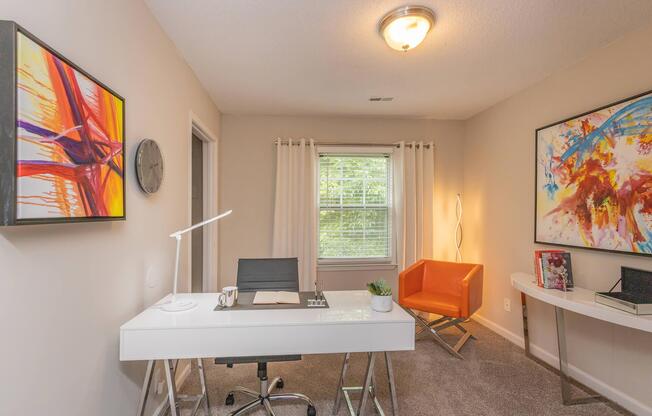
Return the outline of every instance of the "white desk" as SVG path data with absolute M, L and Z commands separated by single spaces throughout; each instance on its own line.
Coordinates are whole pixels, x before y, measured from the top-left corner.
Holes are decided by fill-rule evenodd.
M 366 291 L 330 291 L 324 293 L 330 307 L 326 309 L 240 310 L 234 311 L 214 311 L 217 301 L 217 294 L 179 294 L 178 297 L 190 297 L 198 303 L 197 307 L 188 311 L 176 313 L 165 312 L 155 307 L 151 307 L 120 327 L 120 357 L 121 361 L 140 360 L 149 361 L 141 402 L 143 408 L 155 360 L 164 360 L 168 383 L 173 387 L 169 398 L 173 412 L 176 402 L 173 381 L 174 368 L 170 364 L 173 359 L 197 359 L 200 364 L 202 358 L 305 354 L 369 352 L 368 374 L 365 378 L 364 394 L 358 412 L 363 414 L 373 370 L 374 355 L 378 352 L 413 350 L 415 338 L 415 320 L 395 303 L 392 311 L 388 313 L 374 312 L 370 307 L 370 294 Z M 341 383 L 346 371 L 347 358 L 342 372 Z M 341 384 L 336 401 L 340 401 Z
M 524 273 L 512 273 L 511 278 L 511 283 L 513 287 L 521 292 L 524 339 L 526 356 L 534 358 L 530 351 L 528 328 L 526 295 L 552 305 L 555 308 L 559 355 L 562 392 L 562 397 L 564 404 L 580 404 L 590 402 L 601 398 L 593 397 L 578 399 L 572 399 L 569 383 L 565 332 L 564 309 L 569 311 L 596 319 L 652 333 L 652 316 L 638 316 L 604 305 L 599 304 L 595 302 L 595 292 L 577 286 L 571 291 L 565 292 L 554 289 L 545 289 L 537 286 L 535 276 Z

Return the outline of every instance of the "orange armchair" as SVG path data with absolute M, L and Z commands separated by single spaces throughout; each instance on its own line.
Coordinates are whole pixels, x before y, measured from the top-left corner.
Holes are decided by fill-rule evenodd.
M 420 332 L 427 331 L 448 351 L 459 358 L 463 358 L 459 352 L 461 348 L 472 335 L 461 324 L 482 306 L 483 272 L 483 266 L 478 264 L 457 263 L 429 260 L 420 260 L 399 274 L 399 304 L 414 316 L 421 328 Z M 453 325 L 463 332 L 463 336 L 455 346 L 451 346 L 442 339 L 438 332 Z M 431 322 L 427 321 L 411 310 L 442 315 L 439 319 Z

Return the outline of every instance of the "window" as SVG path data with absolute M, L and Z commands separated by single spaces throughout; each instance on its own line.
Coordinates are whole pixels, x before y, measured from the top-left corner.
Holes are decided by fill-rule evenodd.
M 319 259 L 321 263 L 360 261 L 361 262 L 390 262 L 392 256 L 391 205 L 391 166 L 389 153 L 320 153 L 319 162 Z

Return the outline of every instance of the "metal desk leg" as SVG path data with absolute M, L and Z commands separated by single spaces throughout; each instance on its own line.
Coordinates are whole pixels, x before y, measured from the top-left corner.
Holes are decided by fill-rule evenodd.
M 344 382 L 346 374 L 348 369 L 350 357 L 351 353 L 346 353 L 345 356 L 342 368 L 336 396 L 334 403 L 332 414 L 334 416 L 338 414 L 341 403 L 341 401 L 343 394 Z
M 367 367 L 365 377 L 365 382 L 362 388 L 362 394 L 357 412 L 357 416 L 364 416 L 366 406 L 369 396 L 369 388 L 371 384 L 373 376 L 375 357 L 377 353 L 373 352 L 369 354 Z
M 365 414 L 367 403 L 370 399 L 379 416 L 386 416 L 377 396 L 377 389 L 375 369 L 375 360 L 378 352 L 370 352 L 366 354 L 368 359 L 363 386 L 345 386 L 345 379 L 349 364 L 351 353 L 346 353 L 338 386 L 338 390 L 332 412 L 333 416 L 338 414 L 342 400 L 346 400 L 347 409 L 349 416 L 361 416 Z M 391 359 L 388 352 L 384 352 L 385 356 L 385 362 L 387 367 L 388 381 L 391 398 L 393 416 L 398 416 L 398 404 L 395 387 L 394 376 Z M 355 410 L 351 396 L 352 392 L 360 393 L 357 411 Z
M 140 398 L 138 407 L 137 416 L 144 416 L 144 413 L 151 384 L 154 369 L 155 365 L 155 360 L 149 360 L 147 366 L 147 367 Z
M 394 379 L 394 376 L 390 352 L 385 352 L 386 370 L 387 368 L 389 386 L 392 408 L 392 412 L 393 416 L 399 416 L 398 410 L 398 406 L 396 390 Z
M 203 400 L 205 416 L 210 416 L 210 405 L 205 376 L 204 368 L 203 363 L 203 359 L 197 359 L 198 369 L 201 386 L 201 396 L 203 396 Z
M 178 416 L 177 403 L 176 392 L 176 388 L 174 376 L 175 370 L 172 364 L 171 360 L 164 360 L 164 365 L 168 390 L 170 416 Z
M 373 371 L 372 374 L 372 376 L 370 388 L 370 394 L 372 399 L 376 400 L 376 375 L 375 371 Z M 368 353 L 368 357 L 370 357 L 372 353 Z

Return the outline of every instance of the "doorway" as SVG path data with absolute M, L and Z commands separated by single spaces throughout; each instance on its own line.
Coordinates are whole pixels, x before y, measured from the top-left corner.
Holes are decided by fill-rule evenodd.
M 196 224 L 203 221 L 204 213 L 204 185 L 203 181 L 204 171 L 203 141 L 193 132 L 192 136 L 191 155 L 191 223 Z M 204 292 L 204 229 L 201 227 L 192 231 L 191 242 L 191 292 Z
M 187 188 L 188 214 L 188 224 L 196 224 L 216 216 L 218 207 L 217 200 L 217 137 L 191 111 L 190 116 L 190 127 L 188 133 L 188 184 Z M 217 225 L 213 224 L 193 230 L 187 246 L 189 263 L 189 272 L 186 276 L 186 287 L 193 292 L 216 292 L 219 283 L 218 278 L 218 263 L 217 258 L 218 236 Z

